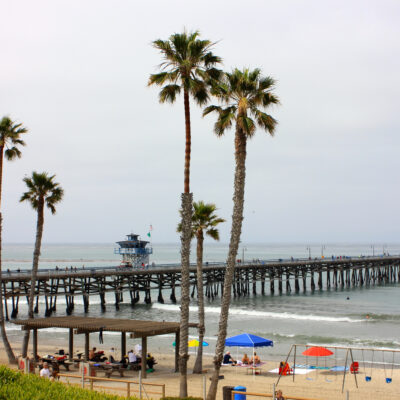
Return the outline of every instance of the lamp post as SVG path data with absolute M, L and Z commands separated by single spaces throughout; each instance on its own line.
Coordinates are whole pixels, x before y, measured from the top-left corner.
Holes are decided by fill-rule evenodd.
M 324 246 L 323 244 L 321 247 L 321 259 L 325 258 L 324 257 L 324 254 L 323 253 L 326 248 L 325 244 Z
M 307 245 L 306 250 L 308 250 L 309 254 L 309 259 L 311 259 L 311 248 L 312 247 L 308 246 Z
M 245 249 L 247 252 L 247 249 L 248 248 L 244 247 L 242 249 L 242 262 L 244 265 L 244 255 Z
M 373 254 L 373 258 L 375 256 L 375 252 L 374 245 L 371 245 L 372 250 Z

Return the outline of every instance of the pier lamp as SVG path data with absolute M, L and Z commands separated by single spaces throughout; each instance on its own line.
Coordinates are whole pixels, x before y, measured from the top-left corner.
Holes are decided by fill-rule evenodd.
M 309 259 L 311 259 L 311 247 L 309 246 L 307 246 L 306 249 L 309 253 Z
M 243 247 L 242 250 L 242 262 L 244 265 L 244 252 L 247 251 L 247 247 Z

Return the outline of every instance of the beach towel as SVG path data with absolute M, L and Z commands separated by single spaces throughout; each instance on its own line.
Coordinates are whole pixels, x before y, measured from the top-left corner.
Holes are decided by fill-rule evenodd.
M 301 368 L 297 368 L 296 366 L 294 373 L 295 374 L 301 375 L 310 373 L 311 372 L 316 371 L 312 369 Z M 279 374 L 279 368 L 276 368 L 274 369 L 267 372 Z

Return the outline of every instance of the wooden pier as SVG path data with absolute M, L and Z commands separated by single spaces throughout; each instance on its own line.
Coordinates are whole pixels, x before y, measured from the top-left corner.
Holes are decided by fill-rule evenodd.
M 400 256 L 375 257 L 293 260 L 255 261 L 236 265 L 234 282 L 232 287 L 233 297 L 298 293 L 319 290 L 336 290 L 355 287 L 368 287 L 374 285 L 392 284 L 400 282 Z M 74 268 L 39 270 L 36 286 L 35 313 L 39 313 L 39 297 L 44 297 L 44 315 L 49 316 L 57 309 L 57 298 L 65 297 L 67 315 L 71 314 L 74 308 L 74 299 L 81 296 L 83 300 L 84 311 L 88 313 L 91 296 L 99 296 L 102 310 L 106 310 L 106 293 L 113 293 L 115 307 L 117 308 L 127 295 L 132 306 L 139 302 L 141 293 L 145 303 L 149 304 L 154 300 L 151 296 L 156 297 L 156 301 L 164 304 L 164 296 L 169 296 L 171 303 L 176 303 L 176 289 L 181 283 L 181 273 L 179 265 L 161 265 L 142 269 L 114 267 L 104 267 L 85 269 Z M 4 306 L 6 318 L 17 318 L 20 298 L 28 298 L 30 287 L 30 271 L 3 271 L 2 278 L 3 292 L 5 296 Z M 203 269 L 205 297 L 212 300 L 222 294 L 226 264 L 221 263 L 205 264 Z M 196 267 L 192 264 L 190 271 L 191 294 L 193 298 L 196 293 Z

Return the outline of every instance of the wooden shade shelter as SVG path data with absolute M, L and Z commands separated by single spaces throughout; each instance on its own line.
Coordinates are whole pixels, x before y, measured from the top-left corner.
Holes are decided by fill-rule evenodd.
M 22 330 L 33 330 L 33 352 L 35 359 L 37 356 L 37 350 L 38 330 L 45 328 L 62 328 L 69 329 L 69 356 L 71 360 L 74 349 L 74 334 L 85 334 L 85 360 L 88 361 L 89 351 L 89 334 L 96 332 L 104 332 L 109 331 L 121 333 L 121 351 L 122 355 L 126 355 L 126 334 L 129 333 L 131 338 L 141 338 L 142 344 L 142 377 L 146 378 L 147 337 L 175 333 L 177 345 L 175 349 L 175 371 L 178 372 L 179 342 L 179 332 L 180 328 L 178 322 L 165 322 L 126 319 L 106 318 L 96 318 L 73 316 L 66 316 L 62 317 L 55 317 L 39 318 L 11 321 L 14 323 L 22 326 Z M 190 327 L 196 327 L 199 325 L 191 322 Z

